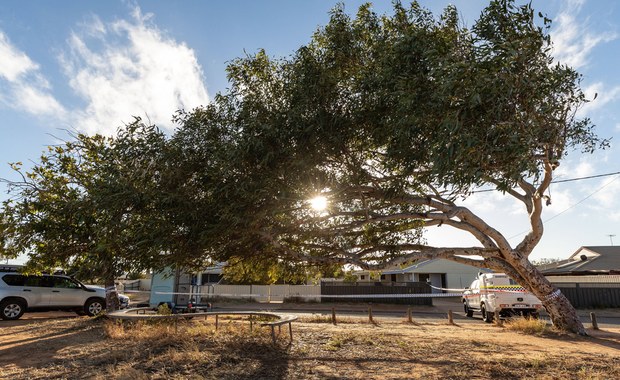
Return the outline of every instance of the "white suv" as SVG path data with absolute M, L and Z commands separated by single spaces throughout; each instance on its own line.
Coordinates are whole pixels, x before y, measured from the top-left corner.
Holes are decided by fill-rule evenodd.
M 20 318 L 25 311 L 70 310 L 82 315 L 94 316 L 105 310 L 105 289 L 98 287 L 86 286 L 71 277 L 63 275 L 25 275 L 18 272 L 16 267 L 0 266 L 0 318 L 7 320 L 15 320 Z M 126 307 L 128 303 L 128 297 L 119 294 L 120 307 Z

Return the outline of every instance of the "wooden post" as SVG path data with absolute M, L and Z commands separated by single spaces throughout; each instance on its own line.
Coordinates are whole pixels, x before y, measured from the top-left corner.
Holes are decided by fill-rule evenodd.
M 453 316 L 452 310 L 448 310 L 448 322 L 450 325 L 454 325 Z
M 368 308 L 369 323 L 374 323 L 372 312 L 372 307 L 370 304 Z
M 495 321 L 498 327 L 499 326 L 503 326 L 502 320 L 500 318 L 499 310 L 495 310 L 494 315 Z
M 333 325 L 336 325 L 336 316 L 335 307 L 332 307 L 332 321 Z
M 287 323 L 289 324 L 289 329 L 291 343 L 293 340 L 292 325 L 292 323 L 291 322 Z
M 411 307 L 408 307 L 407 312 L 407 317 L 408 323 L 413 323 L 412 315 L 412 311 Z
M 215 325 L 217 331 L 218 328 L 219 316 L 216 314 L 215 319 Z
M 253 329 L 253 316 L 250 315 L 249 319 L 250 323 L 250 330 L 252 333 Z
M 591 312 L 590 315 L 592 326 L 592 327 L 594 330 L 598 330 L 599 329 L 595 313 L 593 312 Z

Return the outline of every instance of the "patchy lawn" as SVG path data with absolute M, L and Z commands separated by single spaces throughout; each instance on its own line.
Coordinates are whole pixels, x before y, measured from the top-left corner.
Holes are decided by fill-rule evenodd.
M 248 323 L 240 320 L 220 320 L 219 330 L 215 330 L 212 320 L 196 319 L 179 324 L 177 332 L 173 325 L 151 324 L 120 325 L 113 322 L 82 317 L 65 319 L 0 321 L 0 379 L 83 379 L 360 379 L 485 379 L 490 378 L 513 379 L 603 379 L 620 378 L 620 330 L 590 331 L 591 337 L 558 334 L 548 329 L 538 329 L 536 335 L 530 335 L 504 327 L 482 324 L 468 324 L 453 326 L 441 323 L 410 324 L 394 320 L 381 321 L 373 325 L 354 319 L 345 320 L 335 326 L 320 319 L 307 319 L 293 323 L 294 341 L 289 345 L 288 328 L 284 325 L 277 344 L 273 346 L 268 328 L 255 327 L 250 333 Z

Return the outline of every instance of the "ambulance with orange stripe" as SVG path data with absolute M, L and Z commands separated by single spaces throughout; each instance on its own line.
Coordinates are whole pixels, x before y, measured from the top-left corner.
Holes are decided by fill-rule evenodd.
M 500 317 L 506 317 L 518 315 L 526 316 L 537 318 L 542 307 L 542 302 L 535 296 L 517 283 L 505 274 L 501 273 L 479 273 L 477 278 L 472 283 L 463 293 L 462 300 L 466 317 L 472 317 L 474 312 L 480 312 L 484 321 L 488 323 L 493 322 L 495 311 L 499 312 Z

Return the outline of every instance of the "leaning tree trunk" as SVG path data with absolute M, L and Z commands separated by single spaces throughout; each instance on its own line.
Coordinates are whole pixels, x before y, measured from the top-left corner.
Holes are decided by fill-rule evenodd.
M 553 324 L 556 328 L 565 331 L 569 331 L 581 335 L 587 335 L 584 327 L 580 320 L 574 307 L 564 295 L 533 265 L 526 258 L 519 262 L 522 266 L 518 270 L 527 283 L 523 285 L 528 287 L 530 291 L 540 299 L 550 317 Z

